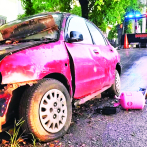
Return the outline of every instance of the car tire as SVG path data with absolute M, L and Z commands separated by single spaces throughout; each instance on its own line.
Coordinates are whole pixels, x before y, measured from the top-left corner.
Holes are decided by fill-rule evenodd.
M 20 120 L 22 117 L 24 121 L 25 120 L 23 125 L 22 126 L 22 130 L 25 130 L 25 133 L 28 134 L 32 133 L 37 138 L 42 142 L 46 142 L 54 140 L 64 135 L 67 131 L 70 125 L 72 117 L 72 108 L 71 99 L 69 94 L 67 90 L 63 84 L 57 80 L 53 79 L 43 79 L 36 84 L 31 87 L 28 88 L 24 93 L 21 100 L 19 110 L 19 114 Z
M 121 83 L 120 82 L 120 76 L 117 70 L 115 70 L 115 78 L 114 82 L 110 88 L 106 91 L 106 95 L 111 98 L 114 98 L 116 95 L 117 97 L 120 96 Z

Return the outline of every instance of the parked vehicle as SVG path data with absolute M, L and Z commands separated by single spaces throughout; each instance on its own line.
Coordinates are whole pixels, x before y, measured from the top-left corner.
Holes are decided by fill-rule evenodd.
M 70 126 L 72 115 L 72 103 L 79 105 L 91 99 L 105 91 L 110 96 L 120 96 L 120 76 L 121 72 L 120 57 L 117 51 L 102 34 L 99 28 L 98 28 L 91 22 L 81 17 L 66 13 L 61 13 L 44 13 L 35 15 L 8 23 L 0 27 L 0 56 L 1 61 L 0 64 L 0 77 L 1 81 L 0 89 L 1 87 L 0 96 L 0 132 L 2 132 L 5 126 L 11 119 L 15 118 L 26 120 L 22 126 L 26 133 L 32 133 L 43 142 L 54 140 L 64 135 Z

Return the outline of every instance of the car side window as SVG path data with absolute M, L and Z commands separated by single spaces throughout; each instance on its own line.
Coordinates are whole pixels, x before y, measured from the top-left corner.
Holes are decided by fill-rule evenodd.
M 107 45 L 107 42 L 106 41 L 99 30 L 91 23 L 90 22 L 86 22 L 87 25 L 92 36 L 94 43 L 94 44 L 99 45 Z
M 76 31 L 82 34 L 83 36 L 83 41 L 78 42 L 78 43 L 87 44 L 93 44 L 92 41 L 89 31 L 87 27 L 84 19 L 79 17 L 75 17 L 71 18 L 71 19 L 69 23 L 68 30 L 68 34 L 70 37 L 70 32 L 72 31 Z

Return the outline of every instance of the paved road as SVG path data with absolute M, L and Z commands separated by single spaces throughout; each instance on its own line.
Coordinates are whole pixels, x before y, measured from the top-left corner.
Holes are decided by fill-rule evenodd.
M 147 53 L 147 49 L 122 49 L 118 51 L 121 57 L 122 70 L 121 81 L 122 85 L 121 86 L 121 90 L 124 91 L 131 91 L 129 90 L 135 91 L 139 89 L 139 87 L 143 87 L 146 88 L 147 86 Z
M 111 106 L 115 103 L 115 99 L 103 98 L 105 99 L 96 99 L 88 102 L 84 104 L 73 110 L 73 116 L 72 123 L 68 132 L 61 138 L 49 144 L 60 142 L 61 147 L 147 147 L 147 106 L 142 110 L 133 110 L 127 111 L 120 108 L 118 113 L 110 116 L 98 114 L 99 113 L 94 113 L 96 108 L 106 106 Z M 122 66 L 121 85 L 121 91 L 135 91 L 139 90 L 139 87 L 146 88 L 147 86 L 147 49 L 122 49 L 117 51 L 120 53 Z M 1 139 L 3 136 L 1 133 L 0 135 Z M 43 143 L 42 146 L 46 146 Z

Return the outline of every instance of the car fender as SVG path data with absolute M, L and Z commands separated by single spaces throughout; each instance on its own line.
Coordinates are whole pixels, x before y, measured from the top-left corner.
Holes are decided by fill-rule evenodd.
M 2 84 L 7 84 L 21 82 L 36 80 L 37 80 L 41 79 L 49 74 L 54 73 L 60 73 L 64 75 L 67 79 L 68 83 L 71 83 L 71 77 L 68 54 L 65 47 L 64 42 L 60 41 L 52 43 L 44 44 L 33 47 L 27 49 L 21 50 L 5 57 L 0 63 L 0 70 L 2 78 Z

